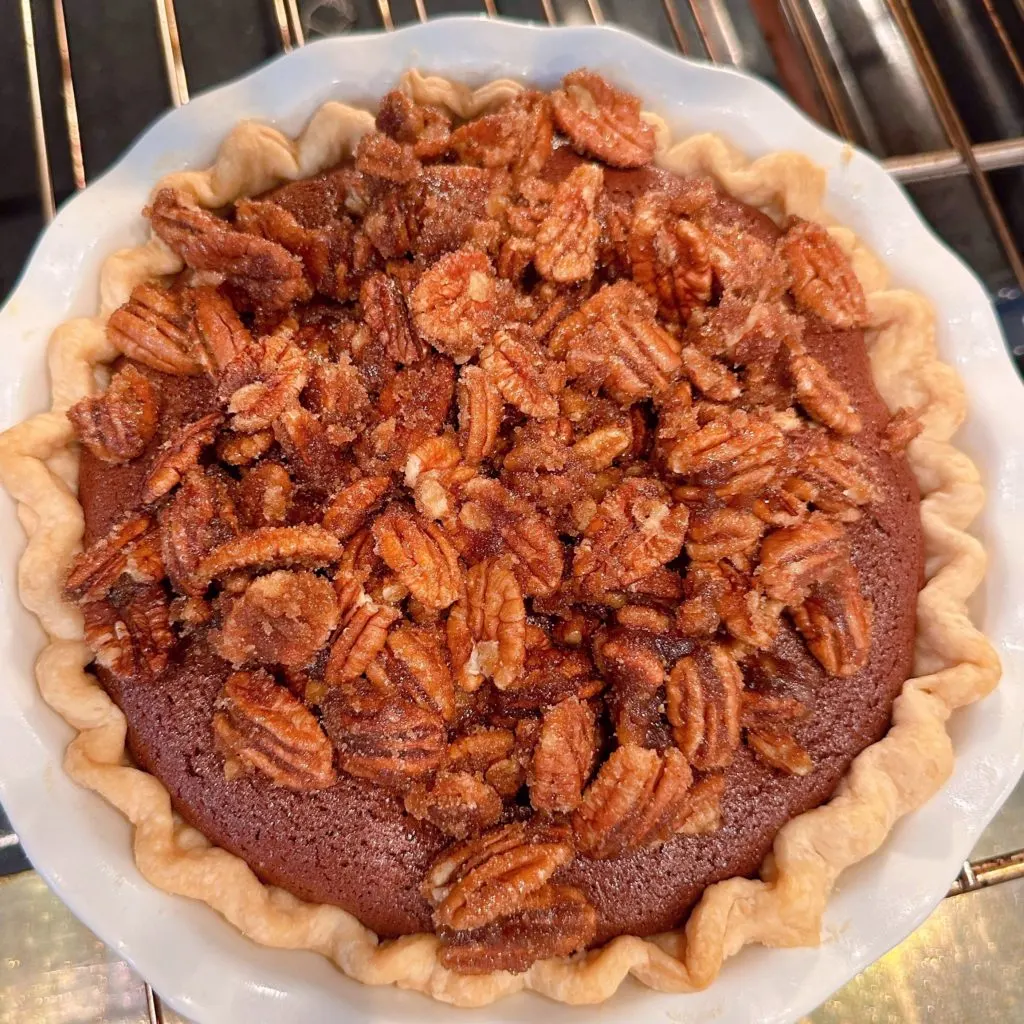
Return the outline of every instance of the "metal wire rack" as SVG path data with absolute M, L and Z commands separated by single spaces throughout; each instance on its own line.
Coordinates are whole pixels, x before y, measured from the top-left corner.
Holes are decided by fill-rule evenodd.
M 749 68 L 772 76 L 802 108 L 846 140 L 874 150 L 894 178 L 908 185 L 939 180 L 968 181 L 1008 270 L 1007 280 L 1024 292 L 1023 228 L 992 180 L 995 173 L 1014 169 L 1024 183 L 1024 135 L 1019 128 L 991 139 L 973 140 L 951 82 L 945 75 L 922 23 L 926 5 L 909 0 L 860 0 L 858 4 L 827 6 L 823 0 L 661 0 L 662 38 L 685 55 Z M 926 128 L 894 140 L 872 115 L 877 104 L 854 65 L 864 55 L 843 42 L 841 20 L 849 15 L 847 8 L 861 10 L 885 28 L 875 34 L 912 113 Z M 32 0 L 18 0 L 25 52 L 40 203 L 46 220 L 55 216 L 55 197 Z M 606 20 L 627 21 L 624 0 L 535 0 L 532 6 L 500 0 L 477 0 L 477 12 L 492 17 L 508 14 L 533 16 L 550 24 L 602 24 Z M 36 0 L 51 4 L 71 176 L 75 189 L 85 188 L 87 180 L 64 0 Z M 1024 0 L 975 0 L 971 6 L 1020 92 L 1024 108 L 1024 57 L 1020 51 L 1024 30 Z M 188 102 L 190 92 L 174 0 L 151 0 L 170 100 L 176 107 Z M 1024 877 L 1024 849 L 965 863 L 949 892 L 949 897 Z M 267 6 L 276 44 L 285 52 L 304 45 L 311 25 L 307 8 L 328 5 L 354 9 L 353 0 L 322 0 L 303 5 L 308 15 L 304 23 L 298 0 L 252 0 Z M 408 18 L 423 20 L 442 11 L 441 0 L 367 0 L 358 27 L 391 30 Z M 157 1024 L 164 1019 L 160 1000 L 146 985 L 148 1020 Z M 928 148 L 908 146 L 907 138 L 936 140 Z M 932 0 L 931 8 L 953 8 L 946 0 Z M 17 839 L 0 835 L 4 845 L 12 846 Z M 659 9 L 658 0 L 651 0 L 645 10 Z

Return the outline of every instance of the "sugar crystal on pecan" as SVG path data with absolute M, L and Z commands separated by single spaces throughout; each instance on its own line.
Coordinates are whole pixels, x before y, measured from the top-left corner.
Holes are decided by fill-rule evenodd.
M 68 410 L 68 415 L 82 444 L 100 461 L 115 464 L 126 462 L 142 454 L 155 434 L 158 426 L 159 396 L 149 379 L 134 366 L 129 364 L 113 375 L 105 392 L 99 395 L 83 398 Z

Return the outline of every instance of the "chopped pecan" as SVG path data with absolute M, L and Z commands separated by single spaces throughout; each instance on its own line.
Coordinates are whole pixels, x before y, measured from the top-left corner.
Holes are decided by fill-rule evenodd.
M 598 694 L 605 683 L 596 673 L 590 658 L 584 651 L 544 647 L 534 647 L 529 650 L 525 661 L 523 674 L 496 695 L 495 701 L 498 707 L 510 714 L 518 714 L 551 706 L 574 696 L 584 700 Z
M 468 693 L 476 690 L 485 678 L 491 678 L 498 689 L 506 689 L 522 674 L 525 656 L 525 625 L 526 613 L 520 586 L 508 558 L 492 557 L 479 562 L 467 572 L 465 592 L 451 610 L 447 622 L 448 642 L 459 686 Z
M 452 435 L 447 434 L 427 439 L 410 452 L 405 469 L 405 485 L 413 490 L 417 510 L 427 519 L 448 520 L 455 510 L 456 497 L 462 485 L 477 474 L 473 468 L 462 465 L 460 451 Z
M 313 715 L 285 688 L 277 685 L 267 671 L 258 670 L 253 672 L 236 672 L 229 677 L 217 702 L 213 722 L 214 736 L 226 760 L 226 770 L 255 769 L 279 786 L 298 791 L 325 789 L 336 782 L 331 745 Z
M 811 416 L 826 426 L 840 434 L 857 434 L 862 428 L 862 421 L 845 389 L 834 379 L 822 363 L 805 353 L 790 351 L 789 368 L 795 387 L 796 399 Z
M 910 442 L 922 432 L 923 424 L 919 415 L 905 408 L 901 408 L 895 412 L 886 425 L 881 438 L 881 445 L 883 449 L 893 455 L 900 455 L 904 453 Z
M 679 341 L 658 325 L 654 315 L 654 301 L 636 285 L 628 281 L 620 281 L 603 288 L 555 328 L 549 343 L 551 354 L 565 359 L 568 376 L 592 390 L 603 388 L 610 397 L 625 405 L 666 390 L 681 365 Z
M 124 575 L 135 582 L 157 582 L 163 579 L 165 571 L 157 544 L 153 521 L 148 515 L 131 516 L 114 526 L 107 535 L 76 556 L 72 563 L 65 581 L 64 595 L 72 601 L 92 601 L 103 597 Z
M 373 702 L 366 708 L 347 707 L 338 690 L 331 690 L 323 705 L 324 726 L 337 749 L 339 766 L 347 773 L 383 785 L 404 789 L 436 772 L 443 762 L 445 747 L 445 729 L 441 717 L 409 701 L 384 699 Z
M 356 170 L 367 176 L 397 183 L 405 183 L 414 179 L 421 169 L 421 165 L 415 154 L 413 146 L 407 143 L 401 143 L 381 131 L 374 131 L 363 135 L 357 146 L 355 157 Z
M 689 516 L 685 506 L 673 504 L 658 481 L 648 478 L 631 478 L 623 483 L 604 499 L 584 532 L 584 539 L 575 550 L 572 572 L 584 592 L 595 597 L 629 586 L 677 557 L 682 549 Z
M 339 577 L 337 582 L 342 630 L 332 645 L 325 671 L 325 679 L 331 686 L 343 683 L 362 675 L 384 648 L 389 629 L 401 615 L 394 607 L 376 604 L 358 585 Z
M 434 921 L 438 927 L 465 930 L 479 928 L 522 909 L 524 900 L 545 885 L 556 870 L 573 860 L 573 850 L 569 837 L 559 830 L 531 829 L 519 822 L 489 832 L 449 849 L 431 868 L 423 885 L 424 895 L 435 908 Z
M 493 453 L 503 416 L 504 407 L 501 393 L 484 370 L 474 364 L 461 367 L 457 388 L 459 438 L 463 461 L 474 467 Z
M 844 528 L 821 513 L 813 513 L 801 524 L 771 532 L 762 543 L 760 554 L 760 564 L 756 572 L 757 581 L 769 596 L 790 606 L 800 605 L 815 581 L 825 578 L 849 558 L 849 547 Z
M 783 433 L 767 419 L 741 410 L 732 410 L 714 418 L 694 431 L 681 437 L 668 452 L 668 466 L 671 471 L 705 486 L 714 486 L 719 495 L 726 498 L 762 490 L 775 477 L 784 448 Z
M 149 470 L 143 485 L 142 498 L 147 503 L 154 503 L 167 494 L 177 486 L 189 470 L 197 465 L 204 448 L 212 444 L 223 421 L 221 413 L 212 413 L 193 422 L 179 427 L 161 447 Z
M 143 283 L 133 289 L 130 299 L 111 314 L 106 327 L 107 336 L 116 348 L 135 361 L 162 372 L 177 375 L 199 375 L 203 368 L 194 355 L 189 333 L 191 315 L 185 292 L 165 289 L 153 284 Z
M 468 733 L 454 740 L 448 745 L 446 758 L 448 767 L 454 771 L 474 773 L 485 773 L 492 767 L 510 756 L 517 745 L 515 735 L 509 729 L 482 728 Z
M 376 552 L 416 598 L 429 608 L 444 609 L 454 602 L 458 596 L 462 585 L 462 572 L 456 551 L 442 529 L 435 524 L 420 519 L 398 506 L 393 506 L 374 521 L 372 528 Z
M 106 390 L 101 395 L 84 398 L 70 408 L 67 414 L 81 443 L 96 458 L 103 462 L 115 464 L 126 462 L 142 454 L 155 434 L 158 426 L 159 396 L 149 379 L 134 366 L 129 364 L 113 375 Z
M 447 969 L 463 974 L 488 974 L 494 971 L 522 972 L 539 960 L 569 956 L 585 948 L 594 939 L 597 929 L 597 913 L 580 890 L 573 887 L 549 883 L 527 896 L 515 913 L 477 929 L 462 931 L 442 931 L 442 945 L 439 960 Z
M 215 644 L 218 653 L 236 667 L 249 662 L 274 663 L 296 668 L 310 664 L 331 635 L 338 621 L 338 603 L 334 590 L 328 581 L 308 571 L 279 570 L 254 580 L 231 606 Z
M 584 155 L 595 157 L 614 167 L 640 167 L 650 162 L 654 154 L 656 142 L 653 128 L 642 119 L 639 99 L 614 87 L 597 73 L 579 68 L 565 76 L 562 89 L 554 92 L 551 97 L 556 124 L 568 137 L 574 148 Z
M 163 587 L 154 582 L 130 587 L 108 599 L 90 600 L 83 605 L 85 640 L 95 653 L 97 663 L 120 679 L 159 675 L 167 665 L 174 637 L 170 630 L 168 602 Z
M 284 325 L 270 335 L 261 338 L 241 355 L 226 371 L 220 383 L 221 393 L 227 397 L 227 409 L 232 414 L 231 428 L 247 434 L 267 428 L 290 406 L 295 404 L 308 379 L 309 365 L 306 355 L 294 342 L 294 322 L 286 321 Z
M 376 127 L 390 136 L 398 142 L 412 145 L 415 155 L 420 159 L 431 159 L 443 155 L 450 147 L 450 121 L 447 115 L 441 108 L 417 104 L 400 90 L 393 90 L 385 95 L 381 100 L 376 119 Z
M 825 578 L 814 582 L 802 604 L 792 610 L 793 620 L 811 651 L 829 675 L 843 677 L 854 675 L 867 665 L 870 651 L 872 617 L 870 605 L 861 591 L 859 578 L 853 566 L 846 562 Z
M 367 476 L 342 489 L 332 498 L 323 515 L 322 526 L 341 540 L 346 540 L 356 532 L 382 503 L 391 487 L 391 479 L 387 476 Z
M 465 362 L 486 343 L 499 321 L 499 300 L 497 284 L 490 262 L 483 252 L 464 249 L 441 257 L 421 278 L 411 295 L 411 305 L 415 326 L 421 336 L 442 352 L 449 355 L 458 363 Z
M 690 766 L 678 750 L 670 749 L 662 756 L 655 751 L 631 744 L 619 746 L 604 764 L 587 790 L 572 820 L 577 846 L 581 853 L 592 859 L 613 859 L 633 850 L 658 846 L 676 835 L 712 831 L 718 826 L 717 814 L 708 814 L 709 792 L 699 784 L 693 787 Z
M 236 536 L 239 531 L 238 518 L 227 482 L 220 473 L 196 468 L 187 473 L 174 497 L 160 512 L 161 549 L 168 576 L 177 589 L 192 597 L 200 598 L 206 590 L 207 581 L 197 579 L 196 572 L 200 563 L 214 548 Z
M 707 236 L 694 222 L 673 213 L 667 196 L 656 191 L 639 197 L 633 208 L 633 217 L 628 236 L 628 254 L 633 280 L 658 302 L 658 314 L 669 323 L 685 323 L 694 308 L 705 305 L 710 301 L 712 290 L 712 271 L 708 255 Z
M 691 518 L 686 541 L 686 551 L 693 562 L 716 562 L 728 559 L 739 569 L 747 569 L 764 532 L 765 524 L 751 512 L 730 508 L 718 508 L 701 511 Z
M 482 368 L 507 402 L 527 415 L 542 419 L 557 416 L 559 409 L 557 396 L 565 381 L 565 370 L 560 362 L 549 359 L 526 328 L 515 329 L 506 327 L 498 330 L 490 341 L 481 348 L 479 360 Z
M 250 434 L 240 434 L 234 433 L 222 435 L 218 440 L 216 449 L 218 459 L 230 466 L 238 466 L 247 465 L 257 460 L 269 451 L 275 442 L 274 432 L 268 429 L 254 432 Z
M 404 624 L 391 631 L 387 638 L 387 656 L 369 667 L 366 672 L 371 681 L 384 683 L 420 705 L 439 714 L 448 722 L 456 716 L 456 697 L 444 642 L 437 630 L 428 627 Z
M 534 263 L 541 277 L 561 283 L 570 283 L 589 279 L 594 274 L 600 226 L 594 214 L 597 197 L 603 186 L 603 172 L 597 164 L 580 164 L 557 187 L 548 213 L 536 231 Z
M 738 398 L 741 392 L 740 384 L 735 374 L 722 364 L 693 345 L 689 345 L 682 348 L 681 357 L 683 369 L 695 388 L 712 400 L 719 402 L 728 402 Z
M 772 767 L 792 775 L 803 776 L 813 771 L 814 763 L 809 754 L 792 735 L 792 726 L 807 716 L 807 709 L 801 702 L 791 698 L 774 697 L 754 691 L 746 691 L 742 694 L 741 717 L 747 743 L 759 758 Z
M 292 504 L 294 485 L 285 467 L 278 462 L 263 462 L 245 472 L 236 493 L 236 506 L 242 522 L 247 529 L 278 525 L 285 522 Z
M 566 812 L 574 810 L 579 804 L 596 755 L 596 736 L 594 716 L 588 705 L 572 697 L 545 711 L 528 776 L 531 804 L 537 811 Z
M 740 742 L 740 701 L 743 684 L 742 674 L 734 658 L 724 646 L 712 643 L 677 662 L 666 681 L 667 713 L 677 745 L 693 767 L 702 771 L 728 767 Z
M 405 810 L 417 819 L 428 821 L 447 835 L 460 839 L 494 825 L 501 818 L 503 807 L 501 798 L 492 786 L 468 772 L 441 772 L 431 783 L 417 785 L 404 795 Z
M 198 565 L 195 576 L 199 585 L 205 585 L 230 573 L 240 570 L 268 571 L 279 568 L 298 567 L 313 569 L 324 567 L 339 560 L 343 549 L 337 538 L 320 527 L 313 525 L 263 527 L 219 545 Z
M 251 301 L 265 309 L 281 309 L 294 302 L 309 298 L 310 291 L 301 262 L 281 245 L 258 236 L 234 230 L 227 222 L 200 208 L 195 200 L 178 190 L 165 188 L 158 191 L 146 211 L 155 233 L 194 270 L 220 272 Z
M 370 276 L 363 282 L 360 292 L 360 300 L 364 321 L 376 337 L 389 358 L 400 364 L 413 364 L 425 355 L 425 349 L 412 325 L 404 296 L 400 287 L 394 278 L 379 273 Z
M 791 291 L 799 306 L 812 312 L 839 328 L 864 327 L 868 318 L 867 305 L 863 289 L 849 260 L 825 228 L 818 224 L 796 219 L 780 242 L 781 250 L 792 274 Z

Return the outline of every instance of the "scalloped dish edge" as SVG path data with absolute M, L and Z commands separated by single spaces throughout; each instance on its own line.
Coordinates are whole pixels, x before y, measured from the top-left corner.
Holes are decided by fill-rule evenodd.
M 79 733 L 66 750 L 65 769 L 77 783 L 102 795 L 133 823 L 135 859 L 143 875 L 161 890 L 203 901 L 255 942 L 273 947 L 316 951 L 334 961 L 348 976 L 370 985 L 395 984 L 459 1006 L 481 1006 L 524 988 L 573 1005 L 610 998 L 628 974 L 656 990 L 684 993 L 709 986 L 725 960 L 750 942 L 780 947 L 817 944 L 825 903 L 839 873 L 878 849 L 898 818 L 923 804 L 945 782 L 953 766 L 953 749 L 944 726 L 952 711 L 991 692 L 1001 675 L 997 654 L 968 618 L 966 603 L 983 578 L 986 558 L 980 542 L 965 532 L 983 506 L 984 494 L 974 463 L 949 442 L 965 415 L 963 388 L 955 371 L 937 358 L 932 309 L 922 295 L 887 288 L 887 271 L 847 228 L 829 225 L 864 285 L 870 311 L 869 352 L 875 385 L 889 407 L 916 409 L 925 429 L 907 450 L 920 490 L 927 580 L 918 596 L 914 674 L 895 701 L 889 733 L 855 758 L 829 803 L 793 818 L 781 829 L 757 879 L 734 878 L 709 886 L 683 928 L 649 939 L 625 936 L 572 958 L 539 962 L 522 974 L 459 975 L 439 965 L 437 938 L 423 933 L 384 942 L 338 906 L 306 904 L 282 890 L 264 886 L 241 859 L 212 845 L 173 813 L 168 792 L 157 779 L 127 764 L 125 718 L 86 669 L 94 657 L 85 643 L 80 612 L 60 597 L 68 563 L 80 548 L 84 519 L 76 495 L 77 451 L 66 409 L 97 389 L 95 369 L 118 354 L 105 337 L 105 320 L 141 281 L 178 272 L 182 262 L 158 240 L 110 255 L 102 266 L 99 313 L 58 326 L 48 345 L 53 407 L 0 434 L 0 478 L 15 499 L 28 542 L 17 573 L 22 603 L 39 618 L 50 640 L 35 664 L 41 696 Z M 256 122 L 242 122 L 229 134 L 208 170 L 172 174 L 158 184 L 186 190 L 204 207 L 220 207 L 284 181 L 307 177 L 339 162 L 373 124 L 372 114 L 334 101 L 321 106 L 295 141 Z M 736 198 L 770 212 L 829 223 L 822 206 L 826 173 L 799 153 L 772 153 L 750 162 L 716 135 L 699 135 L 673 143 L 662 119 L 645 113 L 658 134 L 657 164 L 675 173 L 709 175 Z M 419 101 L 443 105 L 461 118 L 477 116 L 524 88 L 511 80 L 494 81 L 476 90 L 410 70 L 399 86 Z

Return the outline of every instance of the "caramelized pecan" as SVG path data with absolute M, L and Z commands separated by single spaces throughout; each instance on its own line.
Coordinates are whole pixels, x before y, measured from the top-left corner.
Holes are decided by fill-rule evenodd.
M 364 673 L 384 648 L 389 628 L 400 616 L 397 610 L 387 605 L 379 605 L 369 598 L 358 585 L 339 577 L 336 585 L 339 593 L 341 632 L 333 643 L 325 671 L 325 679 L 331 685 L 344 683 Z
M 454 686 L 443 639 L 435 629 L 403 623 L 387 635 L 387 656 L 367 668 L 366 673 L 372 682 L 389 686 L 420 705 L 439 714 L 448 722 L 454 718 L 457 710 Z
M 251 468 L 245 472 L 236 492 L 236 505 L 242 521 L 248 530 L 285 523 L 292 504 L 294 485 L 285 467 L 279 463 L 268 461 Z
M 792 609 L 793 619 L 808 647 L 830 676 L 850 677 L 867 665 L 870 652 L 872 614 L 870 605 L 861 592 L 859 578 L 853 566 L 846 562 L 825 578 L 813 582 L 802 604 Z
M 399 142 L 383 132 L 375 131 L 367 133 L 360 138 L 355 155 L 355 166 L 358 171 L 367 176 L 397 183 L 405 183 L 415 178 L 421 169 L 421 165 L 416 156 L 412 145 Z
M 763 762 L 779 770 L 797 776 L 807 775 L 813 770 L 814 764 L 808 752 L 797 742 L 792 733 L 793 725 L 807 717 L 807 709 L 801 702 L 791 698 L 782 698 L 745 690 L 741 699 L 741 718 L 747 744 Z
M 342 550 L 340 542 L 331 534 L 316 525 L 263 527 L 225 542 L 213 550 L 197 567 L 196 574 L 197 583 L 204 586 L 230 573 L 240 570 L 268 571 L 279 568 L 299 567 L 312 569 L 321 568 L 339 560 Z
M 402 290 L 394 279 L 379 273 L 370 276 L 363 282 L 360 292 L 360 303 L 365 323 L 373 333 L 389 358 L 400 364 L 412 364 L 424 356 L 425 349 L 412 325 Z
M 790 606 L 798 605 L 803 601 L 815 581 L 826 577 L 849 557 L 849 548 L 844 529 L 821 513 L 813 513 L 807 520 L 795 526 L 775 531 L 767 536 L 761 546 L 760 563 L 756 573 L 758 582 L 769 596 Z
M 867 320 L 867 305 L 863 290 L 850 262 L 826 229 L 815 223 L 795 219 L 781 241 L 781 250 L 792 274 L 791 291 L 798 304 L 839 328 L 863 327 Z
M 213 443 L 224 417 L 219 413 L 212 413 L 197 420 L 179 427 L 161 447 L 143 483 L 142 498 L 148 504 L 156 502 L 178 485 L 189 470 L 197 465 L 204 449 Z
M 215 378 L 241 353 L 251 344 L 251 336 L 229 300 L 216 289 L 209 287 L 192 288 L 193 315 L 190 337 L 192 354 L 196 360 L 210 376 Z
M 857 434 L 862 428 L 862 422 L 844 388 L 831 376 L 822 363 L 807 354 L 799 352 L 790 352 L 789 369 L 795 385 L 796 399 L 811 416 L 826 426 L 840 434 Z
M 292 790 L 303 791 L 328 788 L 336 782 L 331 746 L 312 713 L 284 688 L 276 684 L 268 672 L 258 670 L 251 672 L 236 672 L 229 677 L 217 702 L 213 722 L 214 736 L 226 760 L 226 770 L 254 769 L 265 775 L 275 784 Z
M 83 446 L 96 458 L 104 462 L 114 464 L 126 462 L 142 454 L 155 434 L 158 426 L 159 396 L 149 379 L 134 366 L 129 364 L 113 375 L 106 390 L 101 395 L 84 398 L 70 408 L 67 413 Z
M 372 528 L 376 552 L 416 598 L 428 607 L 440 610 L 446 608 L 456 600 L 462 585 L 462 572 L 457 553 L 442 529 L 433 523 L 421 520 L 399 506 L 392 506 L 374 521 Z
M 148 515 L 135 515 L 127 518 L 114 526 L 107 535 L 76 556 L 72 563 L 65 581 L 64 595 L 72 601 L 92 601 L 103 597 L 124 576 L 135 582 L 155 582 L 163 579 L 165 570 L 156 539 L 153 520 Z
M 441 772 L 431 783 L 416 785 L 405 794 L 404 803 L 406 811 L 417 819 L 428 821 L 441 831 L 457 839 L 463 839 L 468 835 L 494 825 L 502 815 L 502 800 L 493 787 L 468 772 Z
M 537 229 L 535 240 L 534 265 L 542 277 L 562 284 L 586 280 L 594 274 L 600 226 L 594 214 L 597 198 L 603 186 L 603 172 L 599 166 L 591 164 L 580 164 L 557 187 L 548 213 Z
M 506 327 L 497 331 L 489 343 L 481 347 L 479 364 L 507 402 L 527 415 L 541 419 L 555 417 L 558 413 L 557 395 L 565 381 L 565 371 L 560 363 L 549 359 L 525 328 L 511 329 Z
M 161 288 L 155 284 L 143 283 L 133 289 L 130 299 L 111 314 L 106 327 L 107 337 L 116 348 L 135 361 L 162 372 L 177 375 L 199 375 L 202 371 L 202 366 L 195 357 L 189 335 L 190 311 L 185 293 Z
M 341 540 L 346 540 L 360 528 L 383 501 L 391 487 L 391 479 L 386 476 L 369 476 L 357 481 L 341 490 L 332 498 L 323 515 L 322 525 Z
M 293 342 L 294 324 L 288 321 L 271 335 L 260 338 L 256 344 L 243 352 L 228 368 L 219 384 L 221 394 L 226 396 L 233 430 L 248 433 L 269 428 L 286 409 L 295 404 L 308 378 L 309 364 L 304 352 Z
M 531 805 L 537 810 L 557 813 L 572 811 L 578 806 L 596 754 L 596 737 L 594 715 L 587 704 L 572 697 L 547 710 L 544 715 L 528 775 Z
M 484 370 L 474 364 L 461 367 L 457 388 L 459 438 L 463 460 L 469 465 L 474 466 L 490 456 L 494 450 L 503 416 L 504 407 L 501 393 Z
M 95 653 L 97 663 L 121 680 L 159 675 L 167 665 L 174 638 L 170 630 L 168 602 L 163 587 L 153 582 L 129 587 L 107 599 L 90 600 L 83 605 L 85 641 Z

